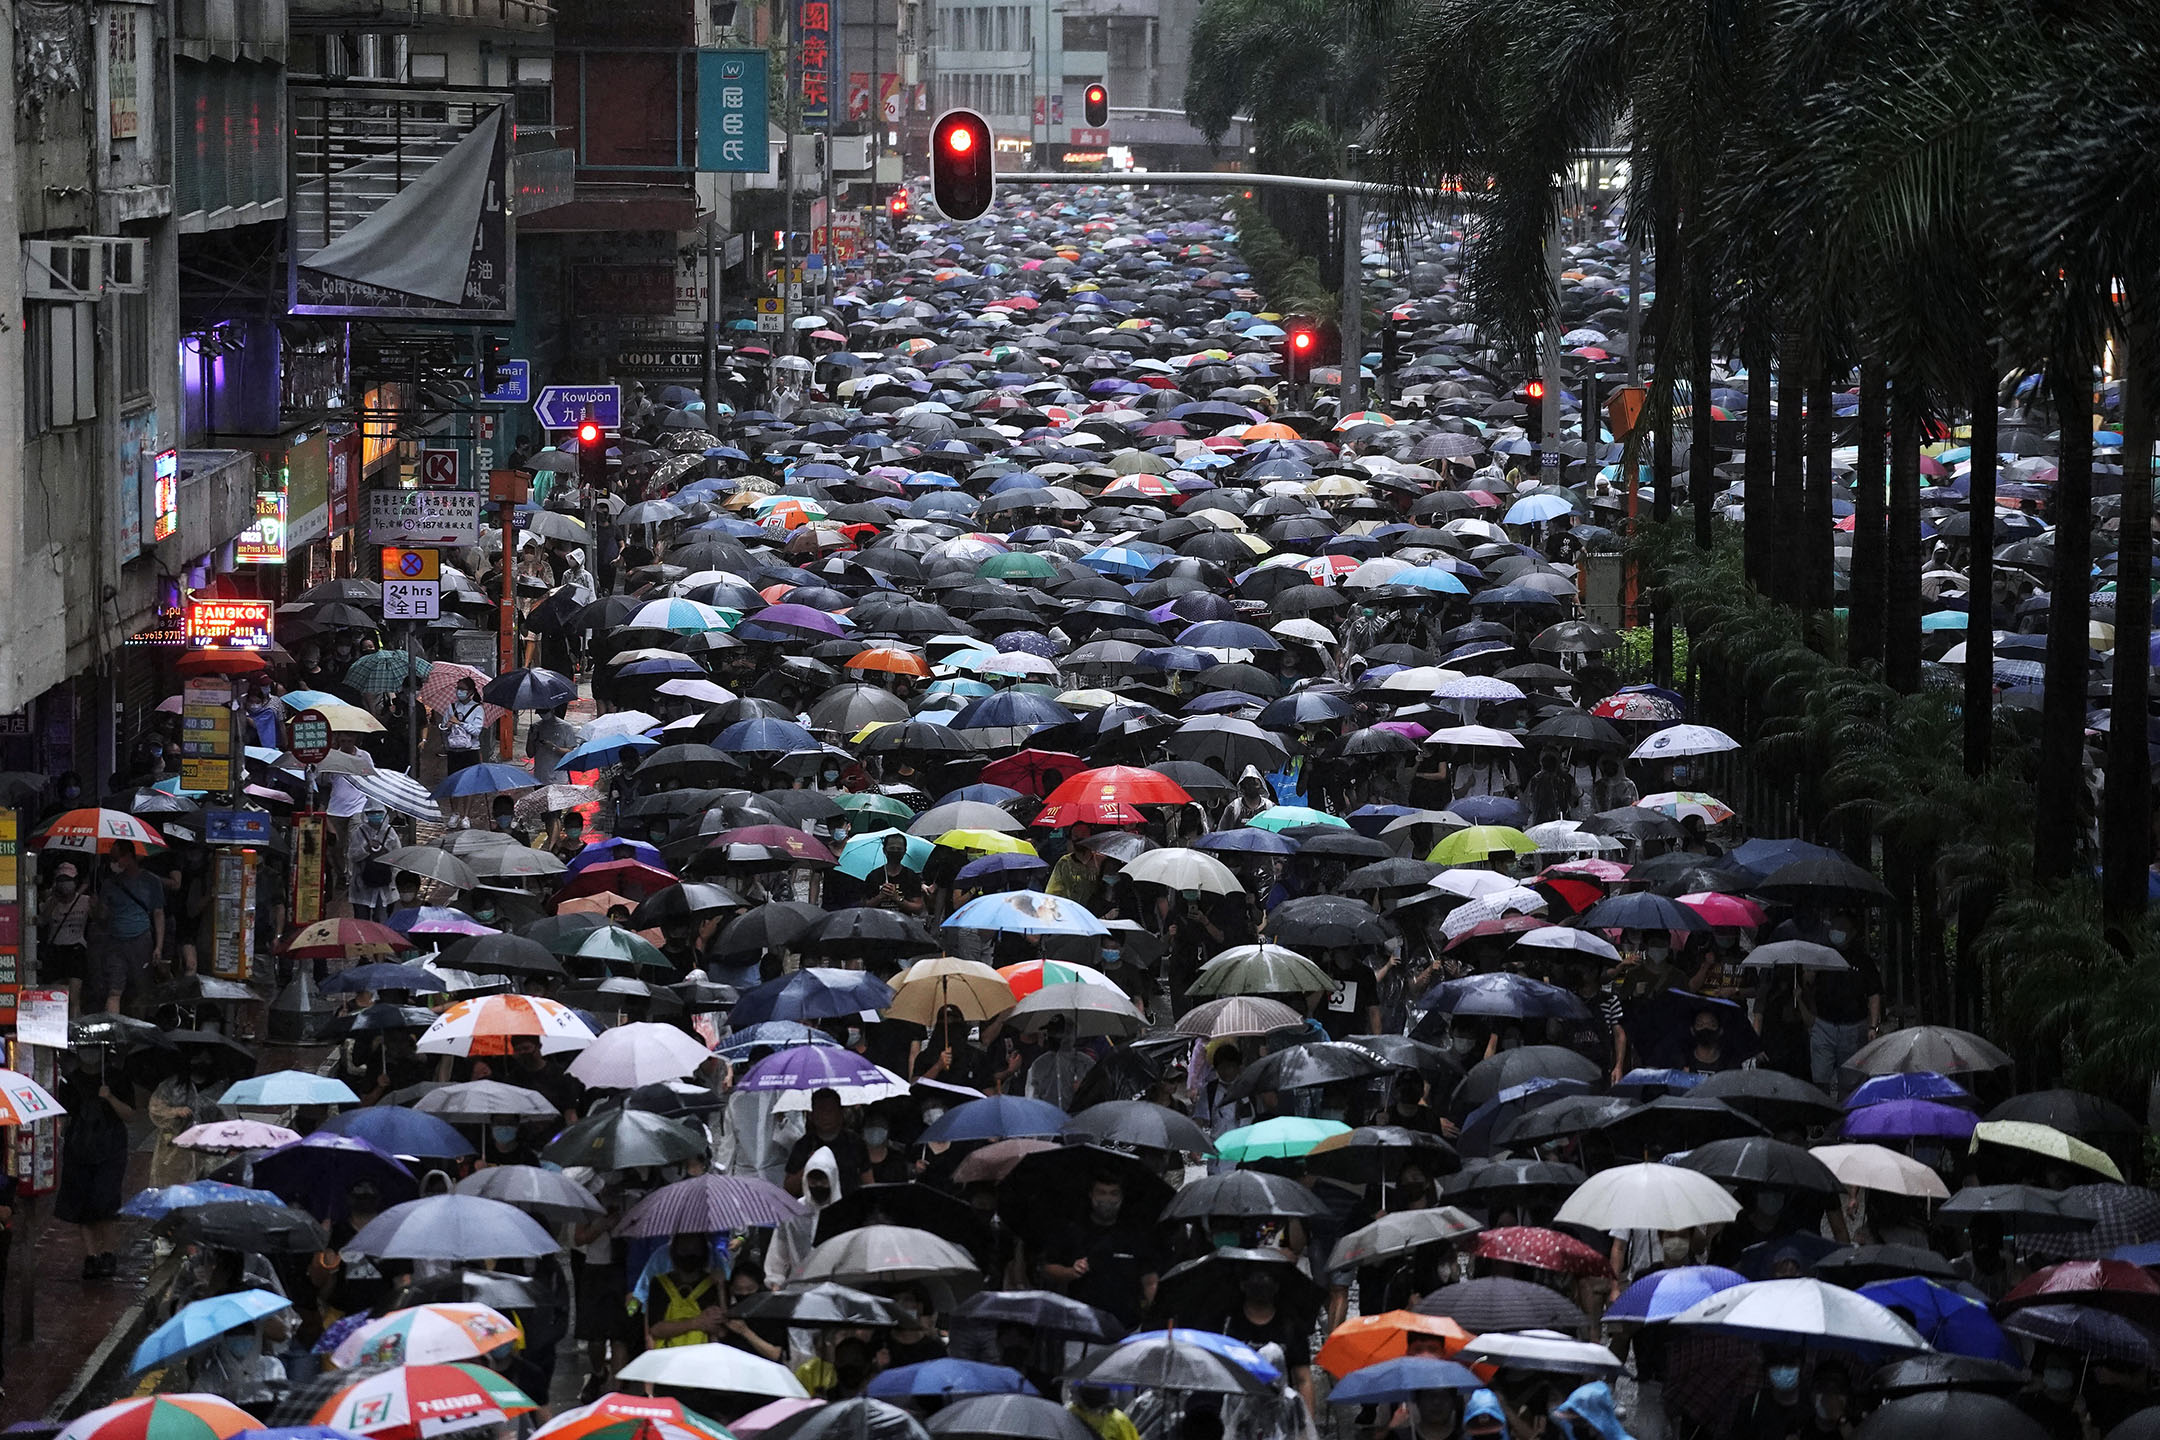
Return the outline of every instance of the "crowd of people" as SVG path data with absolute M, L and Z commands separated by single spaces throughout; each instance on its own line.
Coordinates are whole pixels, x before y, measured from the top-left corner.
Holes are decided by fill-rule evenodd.
M 506 1427 L 542 1435 L 1229 1440 L 2135 1436 L 2160 1433 L 2160 1197 L 2143 1187 L 2146 1128 L 2104 1097 L 2016 1088 L 2011 1060 L 1977 1034 L 1892 1020 L 1870 944 L 1881 883 L 1835 848 L 1750 831 L 1716 792 L 1745 759 L 1677 693 L 1627 680 L 1620 634 L 1583 616 L 1583 567 L 1608 548 L 1626 487 L 1593 461 L 1543 468 L 1452 286 L 1458 235 L 1417 236 L 1370 267 L 1413 352 L 1382 407 L 1349 414 L 1280 382 L 1278 340 L 1216 201 L 1091 192 L 906 227 L 885 264 L 796 336 L 807 356 L 733 355 L 726 413 L 666 391 L 634 406 L 604 496 L 577 491 L 575 456 L 543 449 L 517 547 L 444 567 L 447 622 L 418 638 L 383 623 L 369 582 L 332 581 L 280 615 L 282 657 L 244 659 L 248 806 L 327 812 L 328 917 L 290 927 L 283 855 L 268 858 L 252 920 L 260 971 L 335 1051 L 324 1069 L 255 1072 L 260 989 L 222 978 L 204 804 L 177 785 L 177 729 L 153 734 L 97 807 L 68 776 L 40 828 L 42 954 L 84 997 L 65 1077 L 60 1219 L 82 1227 L 85 1279 L 109 1277 L 137 1222 L 169 1261 L 132 1366 L 141 1394 L 69 1421 L 65 1440 L 121 1440 L 164 1404 L 221 1437 L 262 1424 L 401 1440 Z M 1608 358 L 1628 300 L 1611 242 L 1569 255 L 1570 346 Z M 508 564 L 528 663 L 494 675 L 454 660 L 458 612 L 484 627 Z M 289 754 L 294 714 L 326 714 L 337 746 L 313 766 Z M 122 1195 L 137 1107 L 157 1134 L 150 1187 Z

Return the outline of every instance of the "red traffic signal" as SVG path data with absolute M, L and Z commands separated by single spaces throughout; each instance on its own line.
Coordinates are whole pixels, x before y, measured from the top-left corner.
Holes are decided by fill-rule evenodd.
M 895 222 L 903 222 L 909 218 L 911 202 L 907 190 L 903 188 L 894 191 L 888 199 L 887 205 L 889 217 Z
M 1083 97 L 1084 121 L 1089 128 L 1099 128 L 1107 127 L 1109 110 L 1107 90 L 1104 85 L 1097 83 L 1086 86 Z
M 1533 378 L 1527 382 L 1524 388 L 1524 392 L 1527 399 L 1534 402 L 1543 400 L 1546 393 L 1546 388 L 1543 380 Z
M 578 446 L 581 450 L 600 444 L 602 429 L 596 422 L 588 420 L 580 424 L 577 433 Z
M 1312 365 L 1319 348 L 1319 336 L 1317 330 L 1308 325 L 1296 325 L 1287 331 L 1284 338 L 1285 380 L 1294 383 L 1306 383 L 1310 378 Z
M 934 126 L 931 141 L 933 197 L 940 212 L 950 219 L 964 221 L 978 217 L 988 208 L 994 197 L 994 136 L 986 119 L 971 110 L 952 110 L 940 118 Z

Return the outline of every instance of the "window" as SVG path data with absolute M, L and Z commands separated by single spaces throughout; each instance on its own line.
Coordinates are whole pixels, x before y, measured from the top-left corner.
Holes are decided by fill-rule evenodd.
M 1009 6 L 999 6 L 996 12 L 996 48 L 1000 51 L 1009 51 L 1013 49 L 1013 8 Z
M 999 113 L 1007 115 L 1016 113 L 1018 107 L 1017 100 L 1018 92 L 1017 77 L 1009 75 L 999 77 Z
M 151 370 L 152 338 L 152 315 L 149 295 L 145 293 L 121 293 L 113 296 L 112 337 L 118 374 L 118 396 L 124 408 L 132 402 L 148 402 L 152 397 Z
M 992 49 L 993 24 L 990 7 L 978 7 L 975 12 L 974 50 L 985 51 Z
M 95 418 L 95 308 L 92 303 L 30 303 L 25 308 L 25 434 L 32 439 L 50 430 L 64 428 Z
M 409 76 L 413 83 L 448 83 L 448 54 L 437 52 L 411 52 L 409 59 Z
M 516 120 L 520 125 L 545 126 L 554 124 L 551 56 L 523 56 L 515 59 L 516 102 Z

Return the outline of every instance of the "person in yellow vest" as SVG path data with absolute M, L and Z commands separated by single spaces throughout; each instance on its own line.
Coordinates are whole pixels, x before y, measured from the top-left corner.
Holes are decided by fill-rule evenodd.
M 722 1276 L 711 1267 L 709 1238 L 702 1235 L 676 1235 L 670 1250 L 671 1268 L 653 1275 L 647 1309 L 647 1346 L 657 1348 L 704 1344 L 718 1339 L 727 1317 Z
M 1067 1410 L 1083 1423 L 1100 1440 L 1140 1440 L 1137 1428 L 1126 1412 L 1116 1406 L 1108 1389 L 1084 1385 L 1076 1388 L 1066 1406 Z

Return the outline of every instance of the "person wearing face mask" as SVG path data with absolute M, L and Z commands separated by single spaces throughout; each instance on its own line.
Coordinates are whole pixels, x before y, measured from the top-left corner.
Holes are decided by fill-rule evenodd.
M 1881 1034 L 1883 993 L 1879 970 L 1865 948 L 1864 937 L 1849 912 L 1833 913 L 1819 938 L 1843 955 L 1849 968 L 1841 971 L 1808 971 L 1802 1013 L 1811 1014 L 1809 1055 L 1814 1084 L 1827 1089 L 1835 1084 L 1837 1071 L 1855 1052 Z
M 890 1114 L 874 1110 L 864 1120 L 861 1136 L 867 1158 L 867 1167 L 873 1184 L 898 1184 L 913 1180 L 914 1174 L 904 1148 L 893 1142 Z
M 1578 1387 L 1550 1412 L 1555 1440 L 1632 1440 L 1620 1422 L 1611 1388 L 1605 1381 L 1596 1381 Z
M 346 855 L 349 871 L 349 898 L 356 918 L 379 921 L 397 901 L 394 874 L 382 857 L 401 846 L 402 840 L 382 804 L 370 800 L 348 837 Z
M 1813 1420 L 1813 1410 L 1802 1390 L 1803 1373 L 1799 1351 L 1766 1350 L 1762 1384 L 1741 1410 L 1731 1434 L 1755 1440 L 1799 1440 Z
M 668 1253 L 669 1267 L 652 1275 L 646 1308 L 646 1338 L 650 1348 L 673 1348 L 709 1343 L 721 1338 L 726 1321 L 725 1293 L 721 1277 L 711 1268 L 711 1238 L 703 1234 L 678 1234 L 672 1238 Z
M 1712 1243 L 1710 1263 L 1736 1268 L 1740 1266 L 1742 1253 L 1750 1248 L 1806 1229 L 1789 1205 L 1789 1195 L 1783 1190 L 1766 1186 L 1754 1186 L 1743 1189 L 1742 1197 L 1745 1207 L 1738 1219 L 1722 1228 Z
M 484 707 L 479 700 L 477 689 L 470 680 L 460 680 L 453 701 L 439 716 L 438 725 L 442 732 L 447 771 L 454 773 L 480 761 L 483 735 L 486 727 Z
M 2018 1409 L 2044 1429 L 2052 1440 L 2081 1440 L 2087 1433 L 2084 1421 L 2083 1387 L 2085 1364 L 2084 1357 L 2067 1350 L 2045 1345 L 2038 1347 L 2030 1365 L 2032 1381 L 2012 1399 Z
M 1137 1329 L 1142 1314 L 1153 1302 L 1159 1268 L 1157 1243 L 1150 1231 L 1124 1219 L 1125 1192 L 1123 1182 L 1111 1173 L 1097 1176 L 1089 1186 L 1086 1215 L 1057 1229 L 1046 1248 L 1041 1268 L 1045 1276 L 1063 1287 L 1070 1297 L 1109 1312 L 1128 1329 Z
M 934 1307 L 927 1292 L 920 1287 L 910 1287 L 897 1294 L 892 1303 L 901 1316 L 901 1323 L 890 1329 L 879 1368 L 886 1369 L 944 1358 L 948 1353 L 946 1344 L 939 1336 Z
M 92 897 L 82 886 L 77 865 L 66 861 L 55 868 L 50 890 L 38 908 L 41 966 L 47 978 L 55 980 L 79 979 L 87 974 L 87 934 L 94 908 Z
M 1270 1272 L 1278 1266 L 1253 1262 L 1238 1278 L 1238 1301 L 1215 1329 L 1260 1351 L 1273 1345 L 1281 1357 L 1277 1363 L 1285 1383 L 1303 1404 L 1308 1415 L 1314 1411 L 1310 1337 L 1313 1315 L 1292 1313 L 1282 1300 L 1282 1280 Z
M 159 1082 L 146 1102 L 156 1141 L 147 1184 L 153 1188 L 189 1182 L 199 1177 L 199 1152 L 178 1147 L 172 1142 L 189 1127 L 221 1118 L 213 1097 L 219 1088 L 208 1054 L 190 1055 L 180 1071 Z
M 804 1256 L 813 1248 L 819 1213 L 842 1194 L 840 1163 L 832 1149 L 820 1144 L 808 1157 L 798 1178 L 799 1192 L 806 1208 L 802 1215 L 785 1219 L 775 1227 L 765 1255 L 764 1272 L 767 1285 L 776 1290 L 789 1281 Z
M 1730 1054 L 1725 1043 L 1724 1030 L 1717 1015 L 1709 1010 L 1695 1012 L 1690 1024 L 1688 1049 L 1679 1068 L 1695 1074 L 1711 1074 L 1739 1067 L 1739 1058 Z

